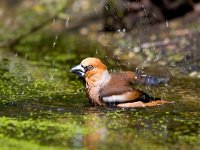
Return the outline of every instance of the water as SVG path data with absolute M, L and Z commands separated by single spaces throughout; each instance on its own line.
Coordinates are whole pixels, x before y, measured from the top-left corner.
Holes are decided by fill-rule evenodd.
M 1 56 L 4 60 L 1 59 L 0 95 L 0 142 L 4 150 L 12 145 L 14 150 L 20 147 L 27 149 L 34 148 L 45 149 L 52 147 L 55 149 L 64 149 L 68 148 L 73 149 L 79 148 L 94 149 L 108 149 L 112 146 L 113 149 L 177 149 L 199 149 L 200 127 L 200 84 L 199 79 L 188 78 L 180 76 L 171 76 L 168 85 L 160 85 L 156 87 L 151 87 L 143 85 L 137 85 L 136 87 L 154 96 L 159 96 L 175 103 L 151 108 L 124 109 L 105 107 L 93 107 L 89 102 L 83 90 L 83 85 L 74 75 L 66 70 L 79 63 L 81 59 L 87 56 L 84 52 L 86 50 L 91 55 L 106 58 L 102 61 L 106 62 L 109 68 L 122 69 L 127 69 L 121 65 L 115 65 L 115 63 L 122 64 L 127 61 L 115 61 L 110 59 L 110 56 L 106 57 L 98 50 L 98 54 L 94 49 L 99 49 L 97 43 L 89 42 L 85 46 L 85 39 L 81 41 L 81 37 L 77 39 L 71 36 L 67 37 L 61 37 L 57 39 L 56 46 L 52 50 L 47 52 L 44 45 L 39 44 L 31 48 L 28 40 L 24 41 L 23 45 L 19 45 L 18 51 L 21 56 L 7 55 L 6 51 L 2 52 Z M 43 50 L 39 53 L 30 49 L 37 49 L 39 47 Z M 70 49 L 74 51 L 63 55 L 63 53 Z M 22 59 L 24 54 L 27 58 L 27 60 Z M 12 70 L 8 69 L 12 63 Z M 58 39 L 63 39 L 64 44 Z M 30 51 L 25 48 L 28 46 Z M 65 44 L 69 41 L 69 45 Z

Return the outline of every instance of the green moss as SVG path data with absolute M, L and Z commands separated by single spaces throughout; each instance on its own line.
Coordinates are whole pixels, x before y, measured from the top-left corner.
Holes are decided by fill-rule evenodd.
M 26 150 L 35 149 L 33 150 L 40 149 L 47 150 L 52 149 L 56 149 L 60 150 L 61 149 L 65 149 L 61 147 L 45 146 L 41 145 L 31 141 L 21 140 L 16 139 L 7 137 L 1 134 L 0 135 L 0 139 L 1 149 L 4 150 L 14 150 L 21 149 Z
M 73 139 L 75 139 L 78 134 L 85 135 L 88 131 L 84 128 L 80 127 L 78 123 L 74 120 L 66 119 L 61 122 L 54 122 L 49 120 L 41 119 L 32 120 L 32 119 L 25 120 L 18 118 L 20 119 L 9 118 L 5 117 L 1 117 L 0 120 L 0 128 L 1 136 L 5 137 L 6 138 L 11 138 L 20 140 L 24 141 L 28 141 L 31 143 L 36 143 L 36 147 L 38 145 L 47 145 L 43 147 L 46 148 L 49 144 L 50 148 L 52 146 L 58 147 L 71 145 L 72 147 L 73 145 Z M 74 146 L 76 147 L 75 143 Z

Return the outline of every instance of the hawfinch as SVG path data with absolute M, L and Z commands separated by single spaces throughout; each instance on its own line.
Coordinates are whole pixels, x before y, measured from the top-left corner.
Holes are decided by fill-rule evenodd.
M 86 93 L 89 99 L 93 105 L 98 106 L 96 105 L 105 106 L 130 107 L 139 107 L 154 106 L 169 103 L 168 101 L 162 100 L 159 98 L 154 98 L 139 90 L 134 89 L 132 85 L 133 85 L 134 81 L 137 81 L 138 77 L 135 73 L 130 71 L 126 71 L 118 73 L 109 73 L 105 64 L 103 64 L 101 60 L 97 58 L 93 58 L 89 57 L 89 58 L 84 59 L 80 64 L 72 68 L 71 71 L 80 77 L 84 79 L 85 83 Z

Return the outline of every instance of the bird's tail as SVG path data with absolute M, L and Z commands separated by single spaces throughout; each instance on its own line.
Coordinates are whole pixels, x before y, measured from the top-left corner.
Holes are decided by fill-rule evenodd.
M 149 101 L 151 102 L 144 103 L 144 106 L 149 107 L 160 105 L 172 103 L 174 103 L 166 100 L 158 99 L 160 100 Z
M 141 94 L 140 95 L 137 99 L 138 101 L 142 101 L 143 103 L 154 102 L 158 102 L 159 104 L 159 100 L 161 102 L 163 102 L 167 103 L 169 101 L 163 100 L 160 98 L 154 97 L 149 95 L 144 92 L 140 91 Z
M 147 94 L 143 92 L 142 91 L 143 98 L 146 98 L 141 101 L 145 104 L 143 105 L 149 107 L 160 105 L 171 103 L 175 103 L 173 101 L 171 102 L 172 101 L 163 100 L 163 99 L 150 96 Z
M 139 90 L 140 94 L 139 97 L 136 99 L 139 101 L 141 101 L 145 103 L 152 101 L 156 101 L 161 99 L 160 98 L 156 98 L 149 95 L 144 92 L 140 91 Z

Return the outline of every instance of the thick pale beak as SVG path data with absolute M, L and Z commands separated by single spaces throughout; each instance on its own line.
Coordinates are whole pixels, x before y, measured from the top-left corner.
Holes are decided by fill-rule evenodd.
M 70 70 L 79 77 L 84 77 L 85 75 L 85 70 L 82 65 L 78 65 L 74 67 Z

